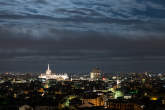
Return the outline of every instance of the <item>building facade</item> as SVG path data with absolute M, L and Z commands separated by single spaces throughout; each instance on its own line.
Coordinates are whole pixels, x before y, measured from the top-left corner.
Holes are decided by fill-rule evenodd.
M 99 80 L 101 77 L 101 70 L 100 69 L 96 67 L 96 68 L 93 69 L 91 73 L 90 71 L 90 79 L 93 80 Z
M 64 74 L 58 74 L 52 73 L 51 69 L 50 68 L 48 63 L 48 70 L 47 68 L 46 73 L 40 75 L 38 78 L 47 79 L 45 80 L 53 79 L 60 80 L 64 80 L 68 79 L 68 75 L 66 73 Z

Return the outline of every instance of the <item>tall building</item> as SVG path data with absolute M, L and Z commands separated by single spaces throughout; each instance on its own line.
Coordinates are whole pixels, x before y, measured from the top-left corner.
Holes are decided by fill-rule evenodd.
M 68 79 L 68 75 L 66 73 L 64 74 L 58 74 L 52 73 L 51 69 L 50 68 L 48 63 L 48 70 L 47 68 L 46 73 L 41 74 L 38 78 L 42 78 L 47 80 L 50 79 L 63 80 L 64 80 Z
M 46 74 L 49 75 L 51 75 L 51 71 L 49 67 L 49 63 L 48 65 L 48 69 L 46 70 Z
M 90 79 L 93 80 L 99 80 L 101 77 L 101 70 L 97 67 L 93 69 L 91 73 L 90 71 Z

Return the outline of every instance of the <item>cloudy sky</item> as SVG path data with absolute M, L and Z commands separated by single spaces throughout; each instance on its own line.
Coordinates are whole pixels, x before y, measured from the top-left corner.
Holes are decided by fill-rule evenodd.
M 48 63 L 50 63 L 53 71 L 64 72 L 90 71 L 92 67 L 99 66 L 104 72 L 117 71 L 165 71 L 165 0 L 0 0 L 0 72 L 9 71 L 42 71 L 46 69 Z

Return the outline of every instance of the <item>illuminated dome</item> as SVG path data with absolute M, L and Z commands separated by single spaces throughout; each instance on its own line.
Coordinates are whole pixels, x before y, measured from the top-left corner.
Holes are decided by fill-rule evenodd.
M 97 80 L 101 78 L 101 70 L 97 67 L 93 69 L 91 73 L 90 71 L 90 76 L 91 80 Z
M 101 73 L 101 70 L 97 67 L 91 70 L 93 71 L 91 72 L 96 73 Z

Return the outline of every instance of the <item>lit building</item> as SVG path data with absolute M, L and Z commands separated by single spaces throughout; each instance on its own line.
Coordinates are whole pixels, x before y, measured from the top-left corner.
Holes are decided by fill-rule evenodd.
M 122 100 L 124 101 L 118 100 L 107 100 L 106 104 L 106 108 L 118 110 L 143 110 L 143 107 L 142 109 L 141 105 L 135 103 L 131 103 L 133 102 Z
M 49 67 L 49 63 L 48 65 L 48 69 L 46 70 L 46 74 L 42 74 L 37 78 L 47 79 L 45 80 L 52 79 L 60 80 L 64 80 L 68 79 L 68 75 L 66 73 L 64 74 L 58 74 L 52 73 L 52 72 Z
M 93 69 L 91 73 L 90 71 L 90 76 L 91 80 L 97 80 L 101 78 L 101 70 L 100 69 L 96 67 L 96 68 Z
M 103 96 L 99 96 L 95 94 L 92 94 L 88 93 L 90 94 L 86 94 L 81 98 L 83 99 L 81 99 L 83 104 L 89 103 L 93 105 L 94 106 L 104 106 L 105 100 L 104 102 L 104 97 Z
M 124 95 L 122 91 L 118 90 L 116 92 L 115 90 L 114 97 L 116 99 L 124 97 Z

